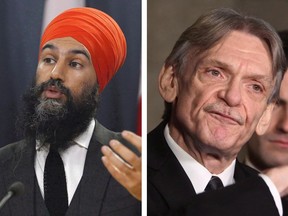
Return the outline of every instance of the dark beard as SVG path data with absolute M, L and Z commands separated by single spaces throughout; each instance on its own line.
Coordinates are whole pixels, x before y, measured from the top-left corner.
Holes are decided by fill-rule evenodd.
M 74 99 L 69 89 L 64 86 L 60 80 L 49 79 L 50 80 L 39 85 L 40 86 L 33 85 L 23 97 L 24 105 L 23 110 L 18 119 L 18 127 L 27 140 L 34 140 L 36 139 L 45 144 L 51 144 L 56 148 L 60 148 L 64 149 L 68 147 L 70 142 L 86 130 L 92 118 L 94 118 L 98 103 L 98 99 L 97 94 L 98 90 L 98 86 L 85 86 L 81 95 Z M 42 98 L 41 95 L 44 90 L 50 86 L 54 86 L 67 97 L 65 103 L 58 99 Z

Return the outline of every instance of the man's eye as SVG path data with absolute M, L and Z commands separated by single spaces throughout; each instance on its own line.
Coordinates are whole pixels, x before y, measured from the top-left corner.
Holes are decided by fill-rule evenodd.
M 261 86 L 256 84 L 253 84 L 252 87 L 254 91 L 258 92 L 262 92 L 263 90 Z
M 83 65 L 77 62 L 74 61 L 70 63 L 70 66 L 74 68 L 79 68 L 83 67 Z
M 209 73 L 213 76 L 218 76 L 216 77 L 220 76 L 220 72 L 216 70 L 209 70 L 208 73 Z
M 57 62 L 52 58 L 44 58 L 43 61 L 48 64 L 51 64 Z

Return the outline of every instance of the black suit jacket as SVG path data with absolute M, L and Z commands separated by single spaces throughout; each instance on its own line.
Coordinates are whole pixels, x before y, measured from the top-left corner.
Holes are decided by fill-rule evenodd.
M 120 134 L 109 131 L 96 121 L 95 130 L 89 145 L 84 168 L 83 175 L 70 204 L 66 215 L 93 216 L 98 215 L 121 216 L 132 216 L 141 215 L 141 204 L 126 191 L 126 189 L 113 179 L 102 163 L 101 158 L 102 155 L 100 149 L 102 145 L 107 145 L 111 139 L 116 139 L 122 141 Z M 2 197 L 6 194 L 8 186 L 16 181 L 20 181 L 24 183 L 25 187 L 25 193 L 18 197 L 12 198 L 0 211 L 0 215 L 7 215 L 18 216 L 23 215 L 36 216 L 34 215 L 44 216 L 49 215 L 42 197 L 40 191 L 34 169 L 35 147 L 35 143 L 29 143 L 24 140 L 3 147 L 0 151 L 0 196 Z
M 229 186 L 217 191 L 209 192 L 196 195 L 194 188 L 182 167 L 166 142 L 164 135 L 164 128 L 166 123 L 162 122 L 161 124 L 148 134 L 147 145 L 148 176 L 147 185 L 148 190 L 147 197 L 148 215 L 177 215 L 186 216 L 184 215 L 195 216 L 215 215 L 228 216 L 249 216 L 273 216 L 279 215 L 272 196 L 265 182 L 258 175 L 256 171 L 242 164 L 237 161 L 236 164 L 234 176 L 236 184 Z

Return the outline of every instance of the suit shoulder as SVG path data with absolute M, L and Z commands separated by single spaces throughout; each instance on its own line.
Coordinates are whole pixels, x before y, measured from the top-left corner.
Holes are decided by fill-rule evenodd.
M 234 177 L 236 181 L 240 181 L 249 177 L 257 176 L 259 173 L 258 171 L 242 163 L 237 160 L 236 159 L 236 164 L 235 168 Z
M 153 141 L 153 140 L 158 138 L 159 136 L 159 134 L 163 134 L 165 127 L 167 123 L 163 121 L 164 122 L 162 122 L 156 127 L 148 133 L 147 138 L 148 141 Z
M 20 152 L 24 145 L 24 141 L 22 140 L 20 141 L 19 141 L 12 143 L 0 148 L 0 162 L 3 163 L 8 160 L 16 154 L 18 154 Z
M 161 148 L 166 148 L 166 146 L 162 144 L 166 143 L 166 141 L 164 135 L 164 130 L 167 123 L 165 122 L 161 122 L 159 125 L 150 132 L 148 133 L 147 138 L 147 148 L 148 154 L 153 152 L 157 152 L 161 151 Z
M 168 152 L 169 154 L 171 151 L 168 145 L 164 136 L 164 130 L 167 123 L 163 122 L 161 122 L 157 127 L 147 134 L 147 152 L 148 162 L 149 164 L 149 160 L 156 160 L 156 162 L 159 158 L 160 157 L 166 157 Z

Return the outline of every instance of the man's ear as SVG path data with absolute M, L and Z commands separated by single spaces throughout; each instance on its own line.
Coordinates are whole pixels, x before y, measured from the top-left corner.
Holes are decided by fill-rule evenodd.
M 170 103 L 174 101 L 177 95 L 178 88 L 178 84 L 175 72 L 174 71 L 172 66 L 169 66 L 167 69 L 164 64 L 161 70 L 158 79 L 158 86 L 160 94 L 165 101 Z
M 257 135 L 261 136 L 262 135 L 265 133 L 269 126 L 271 120 L 273 109 L 275 105 L 275 103 L 270 103 L 267 107 L 263 114 L 262 115 L 256 127 L 256 131 Z

